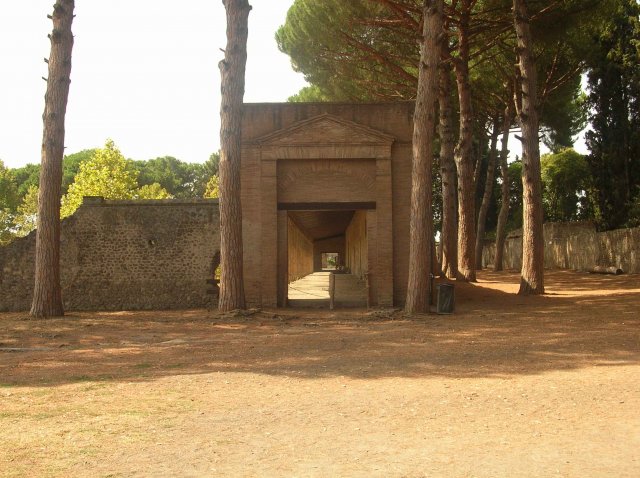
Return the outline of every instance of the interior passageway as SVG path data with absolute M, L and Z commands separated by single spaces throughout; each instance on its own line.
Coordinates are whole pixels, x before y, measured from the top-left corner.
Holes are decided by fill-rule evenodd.
M 305 210 L 288 212 L 288 250 L 287 254 L 288 262 L 288 305 L 298 307 L 329 307 L 329 277 L 332 270 L 335 274 L 335 306 L 340 307 L 366 307 L 368 297 L 367 276 L 368 272 L 366 220 L 367 214 L 366 210 Z M 326 259 L 330 257 L 330 265 Z

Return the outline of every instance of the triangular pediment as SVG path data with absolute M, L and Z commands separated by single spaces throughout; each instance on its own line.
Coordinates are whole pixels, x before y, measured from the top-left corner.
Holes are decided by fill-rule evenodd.
M 332 145 L 391 145 L 396 139 L 392 136 L 369 127 L 328 114 L 323 114 L 296 123 L 291 126 L 259 138 L 255 142 L 262 145 L 277 146 Z

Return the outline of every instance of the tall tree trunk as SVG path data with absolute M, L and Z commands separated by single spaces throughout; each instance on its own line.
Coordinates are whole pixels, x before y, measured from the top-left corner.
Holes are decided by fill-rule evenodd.
M 475 196 L 474 169 L 472 153 L 472 142 L 473 136 L 471 94 L 469 78 L 469 27 L 471 8 L 471 0 L 462 0 L 462 9 L 458 31 L 458 50 L 459 55 L 454 62 L 460 107 L 460 131 L 459 140 L 455 150 L 455 160 L 457 168 L 458 186 L 458 280 L 476 281 L 475 264 Z
M 496 253 L 494 263 L 494 271 L 503 271 L 504 246 L 506 237 L 506 226 L 508 218 L 510 202 L 510 189 L 508 169 L 508 144 L 510 128 L 513 121 L 514 109 L 514 105 L 512 100 L 510 100 L 505 110 L 504 121 L 502 127 L 502 134 L 500 158 L 500 166 L 502 179 L 501 190 L 501 206 L 498 217 L 496 235 Z
M 428 312 L 429 304 L 431 261 L 431 242 L 433 238 L 432 217 L 432 179 L 433 143 L 435 132 L 436 103 L 438 96 L 438 67 L 440 55 L 439 42 L 442 36 L 443 0 L 424 0 L 423 9 L 423 38 L 421 48 L 418 85 L 414 118 L 411 204 L 408 287 L 406 301 L 406 312 L 411 313 Z
M 482 171 L 483 159 L 483 154 L 488 142 L 484 131 L 477 131 L 473 133 L 476 141 L 472 143 L 472 153 L 474 168 L 474 197 L 477 197 L 481 191 L 480 188 L 480 179 Z
M 39 199 L 37 222 L 34 290 L 30 314 L 35 317 L 52 317 L 64 315 L 60 279 L 60 203 L 62 179 L 62 162 L 64 153 L 65 119 L 70 83 L 72 50 L 74 41 L 72 31 L 74 0 L 57 0 L 52 14 L 53 28 L 50 38 L 51 48 L 48 64 L 48 75 L 43 118 L 43 138 L 42 142 Z
M 243 259 L 240 175 L 241 143 L 241 126 L 247 54 L 248 18 L 251 7 L 247 0 L 223 0 L 227 18 L 227 43 L 224 60 L 220 62 L 222 103 L 221 104 L 221 155 L 219 167 L 220 179 L 219 188 L 220 192 L 221 266 L 220 292 L 218 308 L 223 311 L 245 308 L 245 300 L 243 280 Z
M 523 257 L 519 295 L 544 294 L 544 254 L 543 221 L 540 155 L 539 148 L 539 127 L 536 106 L 537 99 L 536 84 L 536 68 L 533 56 L 533 43 L 525 0 L 513 0 L 513 10 L 519 58 L 521 104 L 518 113 L 518 119 L 522 130 L 523 156 Z
M 442 233 L 440 238 L 442 254 L 442 270 L 446 277 L 454 279 L 457 275 L 457 230 L 456 211 L 457 207 L 456 196 L 456 167 L 454 157 L 455 141 L 454 126 L 454 114 L 451 97 L 451 68 L 449 62 L 441 61 L 439 87 L 439 106 L 440 170 L 442 182 Z
M 497 142 L 500 131 L 500 124 L 499 119 L 497 116 L 494 120 L 490 143 L 490 147 L 485 184 L 482 200 L 478 216 L 477 227 L 475 256 L 476 262 L 476 269 L 482 269 L 482 255 L 484 244 L 484 239 L 487 215 L 492 195 L 495 175 L 497 151 Z

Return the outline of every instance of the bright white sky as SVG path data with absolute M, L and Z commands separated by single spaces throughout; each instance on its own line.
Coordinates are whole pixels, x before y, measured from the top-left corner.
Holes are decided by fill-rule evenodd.
M 70 93 L 66 121 L 66 154 L 101 146 L 111 137 L 127 158 L 148 159 L 168 155 L 187 162 L 204 162 L 219 146 L 220 75 L 217 66 L 226 43 L 226 20 L 222 0 L 77 0 L 73 28 L 75 39 Z M 18 167 L 28 163 L 39 163 L 45 88 L 46 65 L 43 59 L 49 56 L 50 45 L 47 36 L 53 25 L 46 17 L 52 10 L 53 0 L 22 0 L 3 5 L 3 26 L 0 30 L 0 54 L 3 70 L 0 80 L 0 157 L 8 167 Z M 278 51 L 274 36 L 293 0 L 251 0 L 253 8 L 249 18 L 248 60 L 245 102 L 284 101 L 305 85 L 302 75 L 292 71 L 288 57 Z

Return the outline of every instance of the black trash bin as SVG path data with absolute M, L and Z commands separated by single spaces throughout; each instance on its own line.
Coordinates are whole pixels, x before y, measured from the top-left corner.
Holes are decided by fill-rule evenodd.
M 455 295 L 454 284 L 444 283 L 437 286 L 437 308 L 436 310 L 438 314 L 452 314 L 454 311 L 455 299 Z

